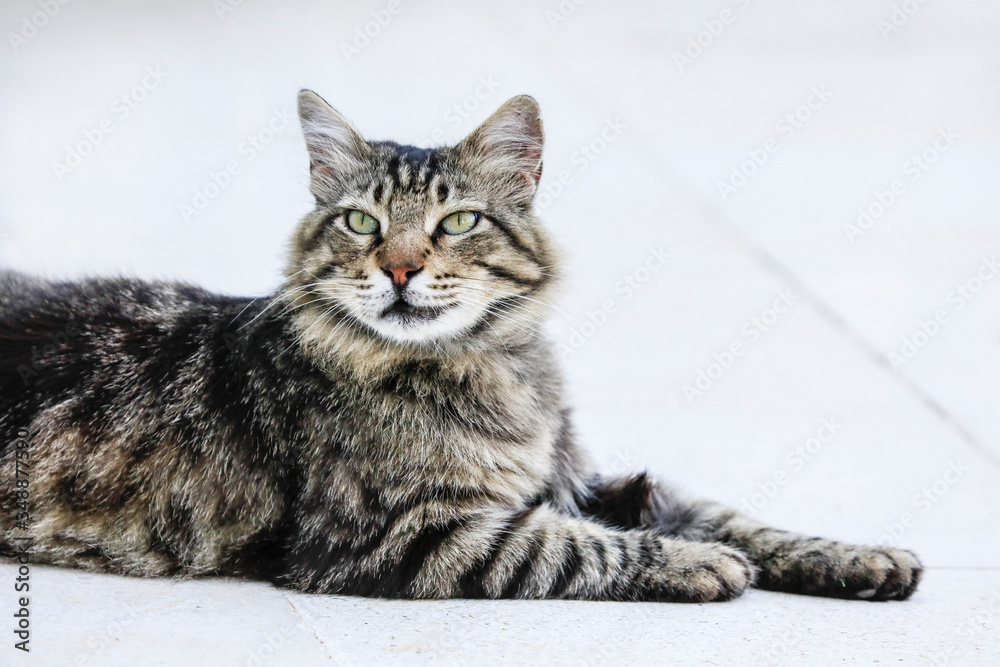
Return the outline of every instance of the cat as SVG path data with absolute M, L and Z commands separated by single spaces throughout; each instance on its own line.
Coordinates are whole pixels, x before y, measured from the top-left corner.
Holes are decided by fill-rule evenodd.
M 0 280 L 0 440 L 3 481 L 0 550 L 9 559 L 30 545 L 31 561 L 135 576 L 222 575 L 260 579 L 301 591 L 406 598 L 553 598 L 698 602 L 732 599 L 750 588 L 867 600 L 907 599 L 916 588 L 923 568 L 914 554 L 900 549 L 854 546 L 774 529 L 715 503 L 690 499 L 644 474 L 620 478 L 602 477 L 576 443 L 552 347 L 539 329 L 556 284 L 557 252 L 532 209 L 542 170 L 543 130 L 537 103 L 528 96 L 513 97 L 457 145 L 431 149 L 365 139 L 317 94 L 304 89 L 297 100 L 316 206 L 294 231 L 284 285 L 268 299 L 222 297 L 189 285 L 122 279 L 52 282 L 5 271 Z

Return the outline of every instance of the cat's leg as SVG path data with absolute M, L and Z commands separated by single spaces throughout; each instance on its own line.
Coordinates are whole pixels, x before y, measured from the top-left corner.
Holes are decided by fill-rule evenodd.
M 296 549 L 288 579 L 292 586 L 310 591 L 413 598 L 560 598 L 598 600 L 644 600 L 701 602 L 736 598 L 753 582 L 755 570 L 745 555 L 729 546 L 672 539 L 655 531 L 617 530 L 586 519 L 571 517 L 544 503 L 524 510 L 492 510 L 441 515 L 440 508 L 417 507 L 378 530 L 376 540 L 368 536 L 351 543 L 310 541 Z
M 584 512 L 610 524 L 627 529 L 657 529 L 669 535 L 688 540 L 724 543 L 745 552 L 759 569 L 756 586 L 762 589 L 852 599 L 885 600 L 909 598 L 916 588 L 922 574 L 922 564 L 912 552 L 893 548 L 857 546 L 776 529 L 716 503 L 692 501 L 642 475 L 630 478 L 594 481 L 588 498 L 580 502 Z

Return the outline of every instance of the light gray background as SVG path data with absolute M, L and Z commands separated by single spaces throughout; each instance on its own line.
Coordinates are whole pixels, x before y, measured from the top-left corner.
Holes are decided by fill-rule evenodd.
M 262 295 L 279 285 L 286 239 L 310 204 L 304 146 L 293 122 L 251 159 L 242 143 L 293 109 L 298 88 L 314 88 L 372 138 L 458 140 L 512 94 L 532 93 L 541 103 L 547 136 L 543 188 L 555 193 L 542 215 L 565 250 L 563 292 L 553 309 L 552 336 L 572 350 L 564 360 L 581 438 L 602 465 L 617 472 L 647 467 L 693 492 L 738 505 L 757 501 L 759 517 L 784 527 L 857 542 L 891 541 L 917 551 L 929 567 L 923 587 L 909 603 L 872 605 L 752 592 L 734 604 L 699 606 L 568 603 L 406 603 L 288 595 L 260 585 L 231 582 L 146 582 L 35 568 L 33 653 L 26 660 L 0 645 L 0 664 L 65 665 L 80 657 L 88 664 L 469 664 L 855 664 L 871 662 L 995 664 L 1000 660 L 1000 418 L 1000 275 L 960 308 L 953 291 L 999 254 L 1000 3 L 983 1 L 904 3 L 915 12 L 886 33 L 896 5 L 888 0 L 620 2 L 432 2 L 365 3 L 244 1 L 228 12 L 220 2 L 70 2 L 23 44 L 10 41 L 40 9 L 37 1 L 6 0 L 0 9 L 0 265 L 58 278 L 117 273 L 188 281 L 229 293 Z M 241 170 L 198 215 L 185 222 L 179 209 L 234 159 Z M 897 179 L 906 190 L 852 243 L 844 230 Z M 726 200 L 717 186 L 771 138 L 776 151 Z M 947 319 L 906 364 L 894 369 L 887 359 L 941 310 Z M 843 426 L 800 467 L 786 458 L 831 419 Z M 793 304 L 754 340 L 743 325 L 767 314 L 780 290 L 791 290 Z M 114 127 L 68 174 L 56 167 L 103 122 Z M 940 130 L 956 138 L 915 181 L 907 161 L 933 147 Z M 358 53 L 343 53 L 374 12 L 393 17 Z M 701 396 L 684 397 L 701 371 L 719 376 Z M 726 370 L 710 365 L 735 342 L 745 350 Z M 701 31 L 704 48 L 689 64 L 676 61 Z M 627 274 L 645 281 L 632 296 L 615 287 Z M 648 275 L 642 267 L 661 248 L 671 259 Z M 803 119 L 791 137 L 779 122 L 797 111 Z M 143 97 L 122 119 L 120 96 Z M 933 503 L 915 497 L 938 482 Z M 609 300 L 615 312 L 591 316 Z M 590 142 L 600 155 L 580 157 Z M 146 68 L 165 73 L 157 84 Z

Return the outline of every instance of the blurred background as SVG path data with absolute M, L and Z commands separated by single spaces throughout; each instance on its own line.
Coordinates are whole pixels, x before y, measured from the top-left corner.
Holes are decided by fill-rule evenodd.
M 547 142 L 538 209 L 564 251 L 562 295 L 554 307 L 550 333 L 560 345 L 581 439 L 605 469 L 620 472 L 646 467 L 695 493 L 724 501 L 783 527 L 847 540 L 915 548 L 928 565 L 944 568 L 1000 567 L 1000 218 L 1000 3 L 984 0 L 917 0 L 617 2 L 573 0 L 530 2 L 269 2 L 262 0 L 115 2 L 5 0 L 0 9 L 5 44 L 0 52 L 0 265 L 55 278 L 118 274 L 186 281 L 231 294 L 266 295 L 280 283 L 286 239 L 310 206 L 305 149 L 294 113 L 296 91 L 311 87 L 345 115 L 368 137 L 425 145 L 458 141 L 510 96 L 527 92 L 541 102 Z

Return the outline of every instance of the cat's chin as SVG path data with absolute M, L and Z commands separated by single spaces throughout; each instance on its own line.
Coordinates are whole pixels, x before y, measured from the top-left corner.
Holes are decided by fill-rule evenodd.
M 444 342 L 460 336 L 468 330 L 473 323 L 466 320 L 462 313 L 454 308 L 424 308 L 398 303 L 385 310 L 375 321 L 367 322 L 368 326 L 380 337 L 396 343 L 409 344 L 425 344 L 430 345 Z
M 384 310 L 381 315 L 381 320 L 404 327 L 416 326 L 436 320 L 450 308 L 443 307 L 418 307 L 400 299 Z

